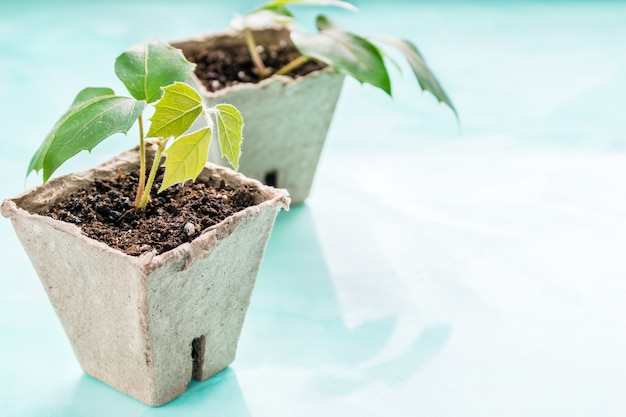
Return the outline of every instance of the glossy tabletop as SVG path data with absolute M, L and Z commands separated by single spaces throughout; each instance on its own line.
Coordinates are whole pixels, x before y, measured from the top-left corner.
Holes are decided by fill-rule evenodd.
M 395 99 L 349 80 L 344 87 L 310 198 L 304 204 L 279 215 L 260 272 L 233 365 L 204 383 L 191 382 L 187 393 L 164 407 L 150 408 L 83 374 L 32 267 L 6 219 L 0 219 L 0 416 L 226 416 L 230 417 L 379 416 L 535 416 L 626 416 L 626 29 L 626 2 L 355 1 L 361 12 L 331 11 L 336 20 L 358 32 L 400 36 L 414 40 L 458 107 L 460 127 L 451 112 L 415 86 L 407 67 L 393 77 Z M 0 2 L 0 200 L 22 192 L 28 159 L 82 86 L 110 86 L 123 91 L 112 70 L 115 56 L 132 44 L 152 39 L 179 40 L 226 27 L 234 11 L 245 12 L 256 2 L 164 1 L 32 1 Z M 77 158 L 61 172 L 84 169 L 134 145 L 135 130 Z M 308 25 L 315 11 L 300 13 Z M 32 175 L 26 187 L 39 181 Z

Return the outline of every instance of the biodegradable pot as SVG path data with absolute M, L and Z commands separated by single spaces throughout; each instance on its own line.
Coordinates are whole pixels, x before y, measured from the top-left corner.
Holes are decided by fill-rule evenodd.
M 188 82 L 201 93 L 208 107 L 221 103 L 230 103 L 241 111 L 245 122 L 244 133 L 245 140 L 238 170 L 267 184 L 288 189 L 293 204 L 304 202 L 309 194 L 318 162 L 345 77 L 328 67 L 296 79 L 286 76 L 273 76 L 258 83 L 243 83 L 215 92 L 209 92 L 198 78 L 193 73 Z M 197 51 L 225 46 L 245 45 L 243 33 L 235 31 L 227 31 L 221 33 L 200 38 L 172 43 L 174 47 L 181 49 L 185 55 L 189 56 Z M 268 29 L 253 32 L 258 44 L 292 44 L 287 29 Z M 225 159 L 221 159 L 217 141 L 212 141 L 211 161 L 224 166 L 228 165 Z
M 260 263 L 278 211 L 290 205 L 285 191 L 265 186 L 231 170 L 208 164 L 197 181 L 212 183 L 223 181 L 230 185 L 251 184 L 258 190 L 258 202 L 208 229 L 196 239 L 160 255 L 153 252 L 133 257 L 83 235 L 77 226 L 38 214 L 56 202 L 100 178 L 111 178 L 121 170 L 138 167 L 138 152 L 133 149 L 92 170 L 57 178 L 2 203 L 1 214 L 11 219 L 16 232 L 41 280 L 68 337 L 81 367 L 86 373 L 151 406 L 162 405 L 184 393 L 190 379 L 204 380 L 225 368 L 233 361 L 238 340 Z

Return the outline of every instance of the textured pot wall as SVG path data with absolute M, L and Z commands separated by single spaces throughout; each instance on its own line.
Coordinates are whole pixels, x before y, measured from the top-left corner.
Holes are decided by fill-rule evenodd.
M 266 183 L 269 175 L 275 178 L 274 186 L 288 189 L 293 204 L 303 202 L 309 194 L 323 146 L 343 84 L 344 76 L 334 73 L 327 69 L 313 73 L 295 80 L 286 76 L 272 77 L 257 84 L 242 84 L 214 93 L 208 92 L 194 74 L 189 81 L 203 96 L 207 105 L 212 106 L 219 103 L 227 103 L 237 106 L 244 118 L 244 140 L 239 170 L 246 175 Z M 224 45 L 241 44 L 245 42 L 237 32 L 227 32 L 213 36 L 172 44 L 188 55 L 196 50 Z M 287 31 L 266 30 L 255 33 L 259 42 L 290 42 Z M 212 141 L 209 159 L 214 162 L 228 167 L 227 161 L 222 159 L 217 141 Z
M 184 391 L 193 372 L 195 379 L 204 380 L 222 370 L 234 360 L 238 340 L 262 256 L 278 209 L 274 208 L 241 219 L 231 233 L 221 238 L 209 235 L 202 246 L 191 252 L 188 259 L 182 258 L 173 259 L 146 277 L 147 294 L 146 298 L 149 345 L 153 348 L 149 357 L 157 364 L 166 364 L 166 366 L 156 366 L 154 376 L 157 382 L 157 398 L 172 398 Z M 197 338 L 198 364 L 193 370 L 192 357 L 192 342 Z
M 94 178 L 94 171 L 54 179 L 44 187 L 38 187 L 16 198 L 3 202 L 2 214 L 11 219 L 15 229 L 45 288 L 84 371 L 93 376 L 149 405 L 161 405 L 182 394 L 191 378 L 205 379 L 225 368 L 234 359 L 237 343 L 262 256 L 278 210 L 288 207 L 289 201 L 284 191 L 272 189 L 224 168 L 211 166 L 200 176 L 205 180 L 218 181 L 222 179 L 233 185 L 245 183 L 256 185 L 259 190 L 259 204 L 236 214 L 209 229 L 195 240 L 161 255 L 145 254 L 139 257 L 132 257 L 82 235 L 78 227 L 29 212 L 39 211 L 63 195 L 68 194 L 68 183 L 75 190 Z M 136 162 L 136 152 L 130 152 L 96 170 L 98 177 L 113 175 L 119 166 L 129 167 Z
M 154 405 L 159 402 L 151 392 L 155 391 L 155 380 L 152 368 L 145 359 L 150 347 L 146 332 L 144 275 L 139 267 L 125 256 L 76 236 L 73 229 L 60 222 L 44 217 L 19 214 L 12 219 L 15 230 L 43 285 L 58 317 L 70 341 L 77 359 L 86 373 L 150 405 Z

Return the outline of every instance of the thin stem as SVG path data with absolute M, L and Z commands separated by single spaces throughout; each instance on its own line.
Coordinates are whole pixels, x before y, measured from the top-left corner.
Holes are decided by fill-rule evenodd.
M 202 113 L 204 117 L 206 123 L 206 127 L 207 127 L 212 131 L 213 131 L 214 123 L 212 117 L 211 119 L 211 114 L 215 114 L 217 112 L 216 111 L 215 107 L 207 108 L 203 106 L 203 111 Z
M 297 58 L 288 63 L 278 70 L 275 74 L 276 75 L 285 75 L 289 73 L 293 70 L 299 67 L 308 61 L 307 57 L 301 55 Z
M 256 48 L 256 43 L 253 36 L 252 31 L 247 27 L 244 31 L 246 43 L 253 62 L 256 68 L 258 74 L 261 78 L 265 78 L 270 75 L 270 72 L 264 64 Z
M 155 154 L 151 169 L 146 185 L 145 191 L 137 208 L 142 210 L 146 210 L 145 209 L 149 200 L 150 192 L 158 170 L 161 158 L 165 148 L 165 144 L 160 142 Z
M 146 160 L 144 131 L 142 114 L 140 114 L 138 119 L 140 139 L 140 169 L 138 185 L 137 192 L 135 200 L 135 207 L 139 207 L 139 205 L 145 191 Z

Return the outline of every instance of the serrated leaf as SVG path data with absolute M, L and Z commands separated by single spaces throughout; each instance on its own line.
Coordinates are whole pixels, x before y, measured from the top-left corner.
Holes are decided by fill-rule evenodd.
M 241 153 L 241 144 L 243 140 L 243 129 L 244 123 L 240 112 L 234 106 L 227 104 L 219 104 L 215 106 L 215 111 L 217 123 L 217 130 L 222 156 L 226 156 L 227 159 L 236 170 L 238 169 L 239 160 Z
M 438 101 L 446 104 L 454 113 L 458 120 L 458 114 L 452 102 L 433 73 L 427 65 L 423 57 L 415 45 L 410 41 L 402 39 L 392 39 L 375 37 L 375 39 L 390 45 L 398 49 L 406 58 L 422 90 L 431 92 L 436 97 Z
M 83 103 L 101 96 L 114 95 L 114 91 L 112 89 L 104 87 L 87 87 L 80 91 L 68 109 L 57 122 L 33 156 L 29 164 L 26 175 L 28 176 L 32 171 L 39 171 L 43 169 L 44 159 L 48 149 L 54 138 L 54 133 L 60 125 L 64 123 L 71 114 L 74 109 Z
M 326 6 L 333 6 L 343 8 L 352 11 L 357 11 L 358 9 L 352 4 L 344 1 L 334 0 L 272 0 L 261 7 L 268 8 L 281 6 L 296 5 Z
M 48 149 L 54 138 L 53 134 L 51 131 L 40 146 L 31 158 L 26 174 L 27 178 L 33 170 L 34 171 L 39 172 L 43 167 L 43 162 Z M 58 124 L 55 125 L 55 129 Z
M 151 125 L 148 133 L 146 137 L 159 138 L 178 137 L 187 131 L 202 112 L 202 100 L 199 94 L 191 87 L 183 83 L 177 82 L 167 87 L 163 88 L 164 93 L 162 98 L 154 105 L 155 111 L 151 119 Z
M 161 88 L 179 81 L 184 81 L 193 71 L 196 65 L 187 61 L 180 50 L 160 41 L 152 41 L 133 46 L 117 57 L 115 64 L 115 73 L 124 84 L 132 96 L 138 100 L 144 100 L 149 103 L 157 101 L 162 95 Z
M 199 175 L 206 163 L 211 136 L 211 130 L 208 128 L 204 128 L 190 134 L 179 137 L 166 151 L 166 160 L 164 164 L 165 170 L 164 179 L 158 192 L 160 192 L 168 187 L 177 183 L 182 183 L 190 179 L 194 181 Z
M 362 83 L 368 83 L 381 89 L 391 96 L 391 88 L 389 76 L 382 56 L 377 47 L 365 39 L 357 35 L 353 34 L 334 24 L 324 16 L 319 16 L 316 21 L 319 31 L 315 34 L 307 34 L 297 31 L 291 31 L 291 38 L 297 48 L 302 55 L 322 61 L 336 70 L 350 75 Z
M 71 106 L 53 128 L 31 160 L 28 172 L 43 169 L 43 179 L 45 184 L 55 170 L 70 158 L 84 150 L 90 151 L 103 140 L 116 133 L 126 133 L 132 126 L 145 106 L 145 102 L 126 97 L 115 96 L 113 90 L 102 88 L 89 88 L 83 90 L 79 93 Z

